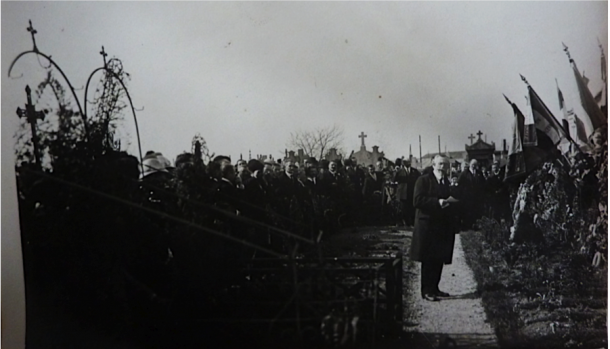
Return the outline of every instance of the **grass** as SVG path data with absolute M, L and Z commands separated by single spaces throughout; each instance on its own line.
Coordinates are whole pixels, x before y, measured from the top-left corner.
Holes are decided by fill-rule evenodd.
M 552 249 L 547 246 L 531 244 L 511 246 L 505 243 L 488 244 L 482 232 L 466 232 L 461 235 L 467 262 L 473 271 L 488 319 L 495 329 L 499 344 L 503 348 L 594 348 L 607 347 L 607 284 L 604 273 L 605 269 L 593 269 L 582 256 L 565 247 L 556 247 Z

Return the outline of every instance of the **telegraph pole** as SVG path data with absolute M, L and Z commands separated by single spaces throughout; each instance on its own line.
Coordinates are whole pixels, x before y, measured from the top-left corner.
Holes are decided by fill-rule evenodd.
M 423 166 L 422 161 L 421 143 L 421 135 L 419 135 L 419 160 L 420 166 Z
M 441 154 L 441 144 L 440 135 L 438 135 L 438 152 L 440 156 Z
M 19 117 L 26 117 L 27 122 L 30 124 L 32 136 L 32 144 L 33 142 L 35 161 L 37 170 L 41 170 L 42 168 L 40 149 L 38 141 L 38 136 L 36 130 L 37 119 L 43 120 L 45 116 L 45 111 L 36 111 L 32 103 L 31 98 L 31 88 L 27 84 L 25 90 L 27 96 L 27 100 L 26 109 L 24 110 L 19 107 L 17 108 L 16 112 Z

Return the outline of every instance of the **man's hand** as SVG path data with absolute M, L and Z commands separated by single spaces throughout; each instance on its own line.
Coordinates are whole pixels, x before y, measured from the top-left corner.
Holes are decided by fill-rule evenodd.
M 449 203 L 446 199 L 439 199 L 439 203 L 441 207 L 441 208 L 445 208 L 449 206 L 450 205 L 450 201 Z

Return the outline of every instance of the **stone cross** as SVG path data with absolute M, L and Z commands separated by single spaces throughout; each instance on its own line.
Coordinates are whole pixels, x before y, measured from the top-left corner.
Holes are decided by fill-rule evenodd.
M 361 133 L 362 134 L 357 137 L 361 138 L 361 147 L 365 148 L 363 147 L 365 147 L 364 138 L 365 138 L 368 136 L 363 133 L 365 132 L 361 132 Z
M 478 138 L 478 140 L 481 140 L 481 135 L 483 135 L 483 134 L 480 130 L 477 132 Z
M 469 138 L 472 146 L 473 142 L 473 141 L 475 137 L 471 134 L 468 138 L 468 140 Z

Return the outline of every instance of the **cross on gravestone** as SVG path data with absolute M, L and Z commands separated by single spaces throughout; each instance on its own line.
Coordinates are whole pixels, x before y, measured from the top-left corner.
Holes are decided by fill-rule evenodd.
M 466 138 L 470 139 L 471 145 L 473 144 L 473 141 L 475 137 L 473 135 L 472 133 L 469 137 Z
M 365 147 L 364 138 L 365 138 L 368 136 L 363 133 L 365 132 L 361 132 L 361 133 L 362 134 L 357 137 L 361 138 L 361 147 L 365 148 L 363 147 Z
M 483 134 L 480 130 L 477 132 L 478 138 L 478 140 L 481 140 L 481 135 L 483 135 Z
M 31 33 L 31 35 L 33 43 L 34 48 L 33 49 L 34 51 L 38 51 L 37 48 L 35 40 L 35 34 L 38 32 L 33 28 L 31 20 L 29 20 L 29 26 L 27 29 L 27 31 Z
M 45 115 L 45 111 L 36 111 L 34 106 L 31 100 L 31 90 L 28 84 L 25 89 L 27 98 L 26 110 L 24 110 L 19 107 L 17 108 L 16 112 L 19 117 L 26 117 L 28 123 L 30 123 L 31 130 L 32 136 L 32 141 L 33 145 L 36 164 L 36 167 L 39 171 L 41 168 L 41 157 L 36 129 L 36 124 L 38 119 L 44 119 Z
M 100 51 L 100 55 L 104 56 L 103 57 L 104 65 L 105 68 L 107 65 L 106 57 L 109 55 L 105 52 L 104 46 L 102 46 L 102 50 Z

